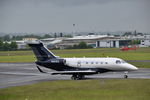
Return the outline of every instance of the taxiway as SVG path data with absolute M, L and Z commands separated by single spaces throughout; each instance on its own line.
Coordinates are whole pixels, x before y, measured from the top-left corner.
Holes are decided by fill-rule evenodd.
M 52 75 L 48 74 L 40 73 L 36 67 L 37 66 L 33 63 L 0 63 L 0 88 L 4 88 L 14 86 L 18 86 L 22 85 L 31 84 L 43 81 L 61 80 L 70 80 L 71 75 Z M 137 71 L 129 72 L 128 74 L 129 78 L 149 79 L 150 79 L 150 68 L 141 68 Z M 123 72 L 109 72 L 107 73 L 99 74 L 87 76 L 85 76 L 87 80 L 88 79 L 92 79 L 113 78 L 123 78 L 124 74 Z M 48 72 L 52 72 L 53 70 L 48 69 L 44 68 L 42 68 L 43 70 Z

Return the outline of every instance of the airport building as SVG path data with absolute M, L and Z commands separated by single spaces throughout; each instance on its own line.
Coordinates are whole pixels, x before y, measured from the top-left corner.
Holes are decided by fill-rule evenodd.
M 35 38 L 23 38 L 23 40 L 17 41 L 16 42 L 18 48 L 16 49 L 26 49 L 27 47 L 27 42 L 35 42 L 39 39 Z
M 140 48 L 141 47 L 150 47 L 150 39 L 145 39 L 141 40 Z
M 58 48 L 63 49 L 73 45 L 78 44 L 81 42 L 84 42 L 88 44 L 89 45 L 90 45 L 95 48 L 119 48 L 125 46 L 129 46 L 132 40 L 140 40 L 141 42 L 141 44 L 137 46 L 142 47 L 150 47 L 150 35 L 137 36 L 119 37 L 112 36 L 108 35 L 83 35 L 81 36 L 74 36 L 73 38 L 61 37 L 55 38 L 51 38 L 41 39 L 40 42 L 41 40 L 44 44 L 46 46 L 50 49 L 54 48 Z M 17 45 L 18 45 L 18 49 L 25 49 L 26 47 L 26 43 L 27 41 L 34 42 L 38 40 L 35 38 L 25 38 L 21 41 L 16 41 Z
M 26 49 L 27 46 L 26 45 L 25 41 L 16 41 L 17 47 L 17 49 Z
M 118 48 L 124 46 L 128 46 L 129 44 L 132 40 L 123 40 L 119 39 L 115 40 L 116 39 L 112 39 L 110 40 L 100 40 L 96 41 L 96 48 Z
M 96 47 L 96 41 L 101 40 L 113 39 L 117 39 L 117 38 L 113 36 L 103 35 L 84 35 L 80 36 L 75 36 L 72 38 L 58 37 L 60 38 L 53 38 L 41 39 L 42 42 L 49 48 L 58 48 L 62 49 L 66 48 L 70 46 L 72 46 L 76 44 L 80 44 L 78 43 L 83 42 L 88 43 L 86 44 L 93 46 L 91 47 Z
M 80 42 L 84 42 L 88 44 L 86 45 L 90 45 L 95 48 L 96 48 L 96 41 L 101 40 L 116 39 L 117 39 L 117 38 L 113 36 L 103 35 L 87 35 L 83 36 L 76 36 L 72 38 L 67 38 L 62 40 L 62 42 L 57 45 L 57 46 L 61 48 L 65 48 L 69 46 L 71 46 L 75 44 L 79 44 Z

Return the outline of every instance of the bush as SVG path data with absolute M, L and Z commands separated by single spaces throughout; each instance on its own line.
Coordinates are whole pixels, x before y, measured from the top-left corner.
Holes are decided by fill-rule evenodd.
M 0 51 L 8 51 L 17 50 L 17 46 L 16 42 L 11 42 L 10 44 L 6 42 L 4 44 L 2 40 L 0 40 Z

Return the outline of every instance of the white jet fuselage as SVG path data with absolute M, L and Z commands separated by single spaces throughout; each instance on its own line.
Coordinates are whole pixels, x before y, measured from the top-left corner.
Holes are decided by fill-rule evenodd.
M 114 71 L 131 71 L 136 70 L 138 69 L 134 66 L 126 62 L 121 59 L 117 58 L 63 58 L 67 61 L 65 61 L 66 65 L 71 66 L 69 67 L 84 68 L 101 68 Z

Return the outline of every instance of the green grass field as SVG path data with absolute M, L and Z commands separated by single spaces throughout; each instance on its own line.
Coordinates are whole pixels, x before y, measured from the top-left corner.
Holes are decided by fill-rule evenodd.
M 0 100 L 149 100 L 150 98 L 150 88 L 149 83 L 150 85 L 150 80 L 148 79 L 100 79 L 98 80 L 84 80 L 72 81 L 74 80 L 66 81 L 57 81 L 43 82 L 30 85 L 14 87 L 2 89 L 0 89 Z
M 96 80 L 80 80 L 76 81 L 72 80 L 64 80 L 56 81 L 42 82 L 34 84 L 22 86 L 13 87 L 2 89 L 0 89 L 0 100 L 101 100 L 149 100 L 150 98 L 150 80 L 148 79 L 100 79 Z M 63 57 L 105 57 L 109 56 L 110 57 L 117 57 L 121 58 L 125 60 L 150 60 L 150 48 L 139 48 L 139 49 L 135 51 L 131 51 L 123 52 L 118 49 L 114 48 L 100 48 L 96 49 L 85 49 L 63 50 L 52 50 L 52 52 L 58 56 Z M 34 62 L 35 60 L 34 56 L 32 52 L 32 51 L 6 51 L 4 52 L 0 52 L 0 62 L 4 62 L 8 63 L 15 62 Z M 150 62 L 131 62 L 134 66 L 141 67 L 150 68 Z
M 136 50 L 124 51 L 124 52 L 119 50 L 118 48 L 99 48 L 95 49 L 80 49 L 64 50 L 52 50 L 52 52 L 58 56 L 63 57 L 108 57 L 106 56 L 111 57 L 116 57 L 121 58 L 125 60 L 150 60 L 150 48 L 140 48 L 135 51 Z M 36 60 L 33 53 L 31 52 L 33 51 L 3 51 L 5 52 L 0 52 L 0 62 L 4 62 L 8 63 L 15 62 L 34 62 Z M 138 67 L 142 67 L 149 68 L 150 66 L 150 62 L 130 62 L 133 64 Z

